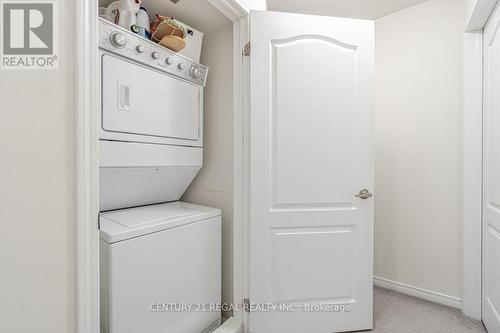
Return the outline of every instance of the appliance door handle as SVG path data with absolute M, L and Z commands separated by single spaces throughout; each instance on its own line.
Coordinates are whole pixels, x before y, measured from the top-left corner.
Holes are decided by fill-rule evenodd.
M 118 110 L 121 111 L 127 111 L 127 112 L 131 111 L 130 103 L 131 91 L 130 85 L 127 83 L 119 81 L 118 84 Z

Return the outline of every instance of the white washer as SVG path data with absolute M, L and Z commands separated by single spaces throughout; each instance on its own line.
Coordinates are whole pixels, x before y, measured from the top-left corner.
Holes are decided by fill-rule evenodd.
M 210 304 L 220 304 L 221 298 L 221 210 L 180 202 L 169 203 L 100 213 L 101 244 L 101 333 L 193 333 L 210 332 L 220 324 L 220 312 L 209 308 Z M 173 308 L 174 304 L 178 306 L 192 306 L 189 312 L 185 309 Z

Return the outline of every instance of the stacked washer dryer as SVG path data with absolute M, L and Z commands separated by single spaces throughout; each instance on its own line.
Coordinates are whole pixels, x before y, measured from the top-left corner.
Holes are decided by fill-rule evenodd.
M 190 60 L 105 21 L 100 20 L 100 43 L 102 104 L 100 138 L 100 211 L 101 263 L 101 333 L 190 333 L 209 332 L 220 324 L 220 313 L 210 309 L 207 305 L 220 303 L 221 287 L 221 210 L 180 202 L 180 198 L 202 166 L 203 148 L 203 88 L 206 82 L 208 68 Z

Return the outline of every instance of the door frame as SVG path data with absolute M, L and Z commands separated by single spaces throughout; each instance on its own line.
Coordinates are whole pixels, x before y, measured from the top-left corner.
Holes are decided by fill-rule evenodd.
M 250 12 L 236 21 L 233 26 L 233 101 L 234 105 L 233 120 L 233 303 L 236 307 L 233 313 L 233 317 L 242 324 L 242 332 L 247 332 L 249 316 L 244 309 L 243 301 L 248 295 L 248 261 L 249 249 L 248 245 L 249 207 L 249 193 L 250 147 L 249 143 L 250 123 L 250 59 L 242 53 L 245 47 L 250 40 Z
M 463 104 L 463 249 L 463 291 L 462 310 L 465 315 L 481 321 L 482 315 L 482 204 L 483 131 L 483 30 L 498 1 L 499 0 L 474 0 L 469 10 L 465 25 L 464 41 L 463 86 L 464 95 Z
M 99 209 L 98 170 L 98 135 L 100 102 L 99 104 L 98 51 L 98 0 L 78 0 L 76 6 L 76 97 L 77 106 L 76 123 L 76 243 L 76 267 L 77 283 L 76 306 L 76 329 L 78 333 L 100 333 L 99 302 L 99 241 L 98 218 Z
M 99 232 L 98 228 L 99 198 L 99 153 L 98 136 L 100 109 L 98 39 L 98 0 L 77 0 L 75 11 L 76 65 L 76 144 L 75 148 L 76 174 L 76 279 L 76 333 L 100 333 L 99 258 Z M 244 26 L 243 20 L 251 10 L 240 0 L 207 0 L 233 23 L 234 61 L 234 109 L 235 119 L 241 119 L 243 105 L 242 94 L 243 75 L 241 60 L 241 46 L 246 37 L 240 27 Z M 232 333 L 242 332 L 240 313 L 235 312 L 234 317 L 228 319 L 217 332 Z M 243 243 L 241 239 L 243 227 L 241 218 L 234 218 L 234 250 L 236 254 L 243 254 Z M 243 287 L 241 283 L 234 283 L 233 304 L 242 294 Z M 241 165 L 238 157 L 241 147 L 235 144 L 234 168 L 238 171 Z M 234 255 L 234 267 L 240 267 L 244 255 Z M 242 124 L 235 122 L 235 136 L 240 134 Z M 240 212 L 240 207 L 235 202 L 235 214 Z M 241 187 L 235 186 L 235 199 Z M 238 177 L 239 173 L 235 171 L 235 181 L 240 181 Z

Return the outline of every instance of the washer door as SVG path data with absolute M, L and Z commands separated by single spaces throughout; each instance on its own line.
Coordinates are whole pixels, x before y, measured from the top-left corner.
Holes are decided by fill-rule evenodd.
M 104 131 L 196 141 L 201 137 L 199 128 L 201 117 L 200 89 L 198 86 L 152 69 L 147 68 L 134 63 L 105 54 L 102 57 L 102 127 Z

